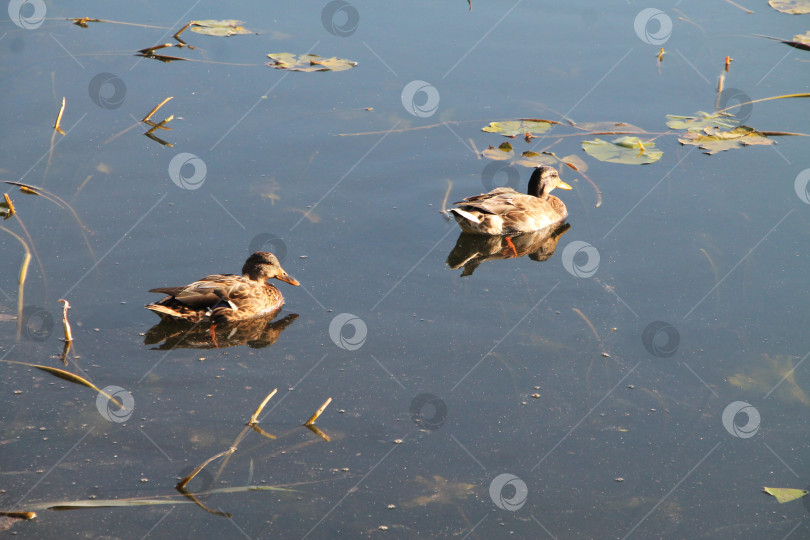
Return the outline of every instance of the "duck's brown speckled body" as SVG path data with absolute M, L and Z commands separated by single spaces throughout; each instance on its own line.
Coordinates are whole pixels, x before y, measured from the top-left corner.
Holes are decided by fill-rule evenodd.
M 246 261 L 242 269 L 242 275 L 226 274 L 209 275 L 188 285 L 177 287 L 166 287 L 151 289 L 150 292 L 162 293 L 168 296 L 146 307 L 165 319 L 185 320 L 196 323 L 208 320 L 214 323 L 243 321 L 272 314 L 279 311 L 284 303 L 283 295 L 276 287 L 265 282 L 272 277 L 295 286 L 300 284 L 282 269 L 278 260 L 273 254 L 259 251 L 252 254 Z
M 571 187 L 560 179 L 557 170 L 548 166 L 541 166 L 534 171 L 529 182 L 527 194 L 520 193 L 511 188 L 505 187 L 496 188 L 488 193 L 472 196 L 455 203 L 457 207 L 449 210 L 464 232 L 485 235 L 514 235 L 541 230 L 564 221 L 568 215 L 565 205 L 560 199 L 549 193 L 556 188 L 571 190 Z

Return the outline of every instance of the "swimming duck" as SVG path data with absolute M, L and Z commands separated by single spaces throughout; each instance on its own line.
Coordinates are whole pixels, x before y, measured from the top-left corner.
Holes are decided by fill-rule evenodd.
M 564 202 L 549 193 L 556 188 L 571 190 L 571 186 L 561 180 L 556 169 L 549 166 L 540 166 L 533 172 L 528 185 L 527 194 L 522 194 L 509 187 L 499 187 L 487 193 L 469 197 L 455 203 L 458 207 L 449 210 L 464 232 L 485 235 L 514 235 L 541 230 L 564 221 L 568 214 Z
M 226 274 L 209 275 L 186 286 L 154 288 L 149 291 L 169 295 L 153 304 L 144 306 L 156 313 L 163 319 L 183 320 L 195 323 L 209 321 L 213 323 L 242 321 L 269 315 L 279 311 L 284 303 L 282 292 L 265 281 L 271 278 L 275 278 L 295 286 L 299 286 L 299 282 L 287 274 L 282 268 L 277 258 L 272 253 L 260 251 L 252 254 L 243 265 L 242 275 Z

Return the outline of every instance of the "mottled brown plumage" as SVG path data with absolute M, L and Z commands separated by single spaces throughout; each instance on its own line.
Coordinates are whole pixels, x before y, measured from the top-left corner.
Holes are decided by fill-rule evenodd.
M 458 207 L 449 210 L 465 233 L 492 235 L 514 235 L 541 230 L 564 221 L 568 214 L 564 202 L 549 193 L 556 188 L 571 190 L 571 187 L 560 179 L 557 170 L 548 166 L 541 166 L 534 171 L 529 182 L 527 194 L 520 193 L 511 188 L 505 187 L 497 188 L 487 193 L 469 197 L 455 203 Z
M 169 295 L 159 301 L 145 306 L 163 318 L 176 319 L 197 322 L 209 321 L 214 323 L 242 321 L 274 314 L 280 310 L 284 303 L 282 294 L 277 288 L 265 282 L 272 277 L 295 286 L 300 284 L 282 269 L 278 260 L 273 254 L 259 251 L 252 254 L 246 261 L 242 269 L 242 275 L 226 274 L 209 275 L 186 286 L 154 288 L 149 291 Z

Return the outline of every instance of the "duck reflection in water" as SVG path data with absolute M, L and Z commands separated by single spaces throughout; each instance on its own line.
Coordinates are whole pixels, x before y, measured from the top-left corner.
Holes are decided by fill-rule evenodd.
M 572 226 L 568 222 L 551 226 L 541 230 L 510 237 L 504 236 L 487 236 L 478 234 L 460 233 L 455 246 L 448 256 L 446 262 L 449 267 L 453 269 L 464 267 L 461 277 L 470 276 L 481 263 L 490 260 L 517 258 L 528 255 L 530 259 L 537 261 L 544 261 L 550 258 L 555 252 L 558 242 L 562 235 Z
M 217 326 L 228 325 L 233 331 L 231 336 L 241 336 L 235 329 L 245 323 L 245 337 L 262 333 L 284 304 L 283 293 L 266 281 L 274 278 L 297 287 L 300 283 L 290 276 L 281 266 L 278 260 L 272 253 L 260 251 L 252 254 L 244 263 L 241 275 L 227 274 L 212 274 L 185 286 L 153 288 L 149 291 L 169 295 L 145 307 L 160 316 L 163 322 L 184 322 L 193 324 L 192 328 L 201 323 L 210 323 L 210 339 L 214 346 L 218 345 L 216 330 Z
M 234 323 L 223 323 L 217 326 L 216 339 L 212 337 L 208 325 L 183 321 L 164 319 L 145 333 L 144 345 L 152 345 L 160 343 L 154 350 L 168 350 L 181 348 L 200 349 L 220 348 L 241 345 L 247 345 L 252 348 L 263 348 L 273 345 L 279 338 L 282 332 L 298 318 L 298 314 L 290 314 L 278 320 L 274 321 L 275 314 L 267 316 Z

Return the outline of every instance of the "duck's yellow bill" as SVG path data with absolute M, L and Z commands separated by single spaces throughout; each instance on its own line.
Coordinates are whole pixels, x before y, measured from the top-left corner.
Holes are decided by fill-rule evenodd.
M 573 189 L 570 185 L 564 182 L 560 181 L 558 185 L 556 186 L 558 189 L 571 190 Z

